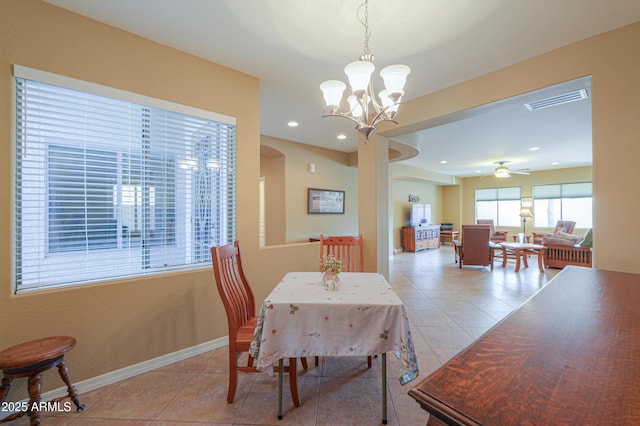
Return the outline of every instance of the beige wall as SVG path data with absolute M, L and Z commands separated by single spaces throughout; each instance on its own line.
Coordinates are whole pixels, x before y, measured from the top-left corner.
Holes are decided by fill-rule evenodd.
M 52 335 L 71 335 L 77 338 L 79 345 L 66 356 L 75 381 L 83 380 L 227 335 L 226 317 L 218 297 L 210 268 L 196 271 L 118 281 L 102 284 L 13 296 L 12 248 L 13 99 L 12 64 L 18 64 L 237 117 L 238 238 L 241 242 L 248 277 L 260 302 L 293 264 L 300 270 L 316 270 L 317 244 L 310 243 L 258 250 L 259 119 L 259 81 L 254 78 L 79 16 L 37 0 L 3 1 L 0 16 L 0 144 L 4 154 L 0 158 L 0 302 L 0 348 L 34 338 Z M 45 390 L 59 386 L 59 380 L 45 377 Z
M 286 166 L 286 159 L 284 155 L 278 151 L 274 150 L 266 150 L 271 155 L 262 155 L 263 148 L 261 145 L 260 168 L 260 174 L 265 183 L 265 245 L 277 245 L 286 243 L 286 178 L 285 174 Z
M 391 184 L 391 200 L 393 215 L 393 238 L 392 243 L 395 250 L 402 250 L 401 231 L 402 226 L 408 225 L 410 221 L 411 204 L 408 200 L 408 194 L 420 196 L 420 203 L 427 203 L 431 204 L 432 212 L 432 224 L 438 224 L 442 222 L 443 202 L 443 195 L 442 187 L 429 183 L 400 180 L 393 180 Z
M 480 77 L 407 102 L 402 107 L 399 115 L 400 125 L 392 128 L 385 127 L 381 134 L 389 137 L 422 128 L 430 120 L 577 78 L 592 75 L 593 178 L 594 192 L 594 266 L 603 269 L 640 273 L 640 247 L 636 243 L 640 238 L 640 228 L 630 225 L 635 223 L 635 214 L 640 208 L 640 199 L 635 196 L 635 186 L 640 180 L 640 168 L 636 165 L 640 154 L 638 139 L 640 132 L 640 80 L 637 73 L 640 68 L 640 56 L 636 53 L 640 44 L 640 22 L 558 49 Z M 625 228 L 625 238 L 619 238 L 621 226 Z M 469 214 L 465 213 L 464 221 L 468 220 Z M 366 191 L 362 182 L 360 191 Z
M 443 187 L 443 223 L 451 223 L 453 226 L 453 230 L 458 232 L 461 230 L 462 218 L 463 206 L 462 194 L 463 184 L 459 185 L 451 185 Z
M 277 150 L 285 157 L 285 180 L 284 184 L 285 198 L 285 210 L 280 212 L 269 212 L 271 216 L 286 215 L 286 243 L 304 242 L 313 236 L 317 237 L 322 233 L 326 235 L 355 235 L 359 234 L 358 219 L 358 183 L 357 168 L 348 166 L 348 154 L 334 150 L 315 147 L 262 135 L 261 144 Z M 315 188 L 345 191 L 345 214 L 307 214 L 307 188 Z M 315 173 L 309 173 L 309 163 L 315 163 Z
M 464 179 L 464 185 L 462 188 L 462 215 L 464 224 L 475 224 L 475 190 L 481 188 L 514 187 L 521 187 L 521 197 L 531 197 L 533 193 L 533 185 L 539 185 L 565 183 L 588 182 L 592 181 L 592 167 L 580 167 L 576 168 L 572 168 L 534 172 L 529 175 L 513 175 L 507 179 L 492 177 L 477 177 Z M 537 232 L 548 232 L 550 228 L 532 228 L 532 224 L 529 220 L 526 225 L 526 233 Z M 517 227 L 498 227 L 499 230 L 508 232 L 511 234 L 517 233 L 522 231 L 522 226 Z M 587 230 L 585 229 L 576 229 L 573 233 L 581 235 Z
M 0 287 L 0 348 L 39 336 L 66 334 L 77 337 L 79 344 L 67 357 L 76 382 L 226 335 L 226 321 L 209 269 L 17 296 L 12 295 L 12 187 L 13 115 L 11 67 L 14 63 L 238 117 L 238 231 L 248 276 L 260 302 L 288 269 L 315 270 L 317 265 L 317 243 L 304 243 L 258 249 L 258 185 L 260 164 L 259 107 L 259 83 L 257 79 L 174 50 L 35 0 L 3 1 L 0 29 L 0 144 L 5 154 L 0 159 L 0 272 L 3 278 Z M 640 179 L 640 169 L 636 164 L 640 154 L 639 133 L 640 55 L 635 54 L 640 43 L 640 23 L 566 47 L 407 103 L 400 114 L 401 124 L 395 129 L 402 132 L 427 120 L 591 74 L 593 119 L 595 219 L 594 236 L 596 244 L 595 267 L 640 273 L 639 232 L 633 225 L 640 202 L 634 195 L 634 186 Z M 348 179 L 359 180 L 358 197 L 361 201 L 347 211 L 377 202 L 376 179 L 365 173 Z M 303 209 L 306 204 L 304 191 L 287 200 L 287 208 Z M 382 221 L 377 217 L 359 226 L 375 235 Z M 313 186 L 325 187 L 329 175 L 322 177 L 317 171 Z M 365 248 L 368 257 L 376 250 L 377 234 Z M 58 382 L 45 378 L 45 388 L 58 387 Z M 359 155 L 359 161 L 374 162 L 373 155 Z M 619 239 L 621 228 L 626 238 Z M 316 229 L 325 231 L 324 223 Z M 378 163 L 369 170 L 380 169 Z M 293 237 L 303 239 L 302 233 Z

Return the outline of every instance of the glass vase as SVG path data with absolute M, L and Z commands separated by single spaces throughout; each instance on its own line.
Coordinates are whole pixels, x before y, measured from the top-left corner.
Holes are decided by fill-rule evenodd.
M 337 291 L 340 278 L 339 274 L 332 271 L 325 271 L 323 274 L 322 279 L 324 283 L 329 291 Z

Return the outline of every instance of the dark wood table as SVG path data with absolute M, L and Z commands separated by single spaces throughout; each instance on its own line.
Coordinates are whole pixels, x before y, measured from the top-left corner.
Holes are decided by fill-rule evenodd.
M 568 266 L 518 309 L 408 392 L 431 415 L 428 424 L 471 425 L 640 425 L 640 275 Z

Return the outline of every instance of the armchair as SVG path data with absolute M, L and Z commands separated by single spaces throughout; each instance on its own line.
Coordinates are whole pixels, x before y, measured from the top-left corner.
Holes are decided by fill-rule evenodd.
M 494 225 L 493 219 L 477 219 L 477 224 L 485 224 L 490 226 L 490 241 L 497 243 L 502 242 L 506 242 L 507 238 L 508 232 L 504 231 L 496 231 Z
M 490 226 L 487 224 L 479 224 L 474 225 L 462 225 L 462 241 L 454 240 L 454 244 L 459 261 L 459 269 L 464 265 L 489 266 L 493 271 L 494 250 L 495 246 L 490 240 Z

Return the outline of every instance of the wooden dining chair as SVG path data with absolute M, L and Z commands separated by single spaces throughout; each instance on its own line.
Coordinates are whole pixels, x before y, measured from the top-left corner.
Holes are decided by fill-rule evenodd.
M 363 241 L 362 234 L 356 236 L 329 236 L 325 238 L 322 233 L 320 236 L 320 257 L 321 261 L 325 256 L 331 255 L 337 260 L 341 261 L 343 266 L 342 269 L 343 272 L 364 272 L 363 249 Z M 372 357 L 368 355 L 367 360 L 368 369 L 372 367 Z M 319 366 L 319 358 L 315 356 L 315 366 Z
M 336 260 L 342 261 L 343 268 L 341 269 L 345 272 L 363 272 L 364 268 L 363 257 L 363 239 L 361 233 L 358 237 L 350 236 L 330 236 L 325 239 L 322 233 L 320 236 L 320 259 L 323 259 L 324 256 L 333 255 Z
M 226 312 L 228 324 L 229 350 L 229 384 L 227 398 L 228 403 L 233 403 L 237 385 L 237 372 L 259 372 L 253 364 L 254 358 L 248 353 L 257 322 L 255 314 L 255 302 L 254 295 L 244 273 L 240 253 L 239 243 L 235 240 L 235 243 L 211 248 L 211 253 L 214 273 L 218 291 Z M 297 388 L 297 365 L 296 358 L 289 358 L 289 365 L 284 370 L 289 372 L 291 393 L 293 402 L 296 407 L 300 406 Z M 248 358 L 246 366 L 238 366 L 238 358 L 246 351 Z

